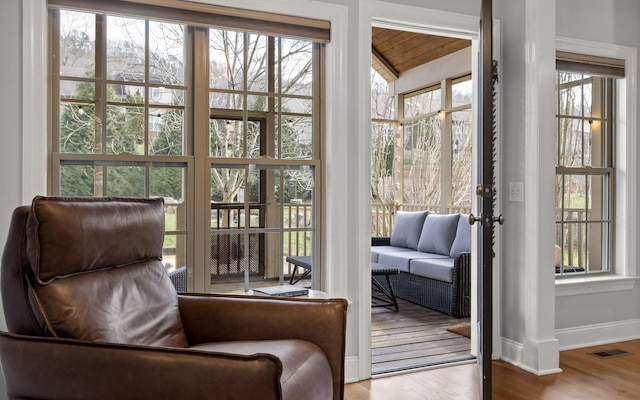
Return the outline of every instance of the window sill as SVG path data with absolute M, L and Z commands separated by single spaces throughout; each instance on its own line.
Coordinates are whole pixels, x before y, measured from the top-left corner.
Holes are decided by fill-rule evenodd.
M 556 291 L 556 297 L 570 296 L 621 291 L 625 291 L 632 290 L 638 277 L 615 275 L 612 274 L 608 275 L 604 275 L 584 277 L 577 277 L 556 279 L 555 283 Z

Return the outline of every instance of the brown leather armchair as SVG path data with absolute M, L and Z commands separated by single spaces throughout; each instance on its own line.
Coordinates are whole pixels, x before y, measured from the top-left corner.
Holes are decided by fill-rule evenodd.
M 0 354 L 9 399 L 239 399 L 343 399 L 345 330 L 347 301 L 343 299 L 272 298 L 228 295 L 177 294 L 161 263 L 164 226 L 163 203 L 160 199 L 76 198 L 36 197 L 30 207 L 19 207 L 14 211 L 2 260 L 1 292 L 6 320 L 10 333 L 0 332 Z

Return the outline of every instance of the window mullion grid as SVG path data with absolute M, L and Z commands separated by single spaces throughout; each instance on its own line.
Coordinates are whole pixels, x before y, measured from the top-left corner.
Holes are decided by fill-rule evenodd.
M 584 265 L 586 272 L 589 272 L 590 268 L 589 257 L 588 253 L 589 243 L 589 237 L 590 227 L 589 223 L 590 219 L 589 212 L 589 206 L 592 200 L 590 195 L 591 191 L 591 175 L 585 173 L 585 203 L 584 207 L 585 223 L 584 239 L 585 247 L 584 252 L 580 251 L 580 257 L 586 256 L 586 260 L 581 260 L 580 265 Z
M 106 154 L 107 112 L 107 58 L 106 54 L 107 48 L 107 14 L 96 14 L 96 50 L 95 48 L 96 66 L 95 98 L 96 104 L 95 110 L 96 120 L 100 124 L 95 131 L 97 136 L 95 142 L 95 154 Z M 95 184 L 94 196 L 104 196 L 107 192 L 107 184 L 108 168 L 105 163 L 97 163 L 94 170 L 95 178 Z
M 585 119 L 585 98 L 584 77 L 584 73 L 581 76 L 581 80 L 580 91 L 581 95 L 580 99 L 581 105 L 580 109 L 581 111 L 580 117 L 581 116 L 580 126 L 581 132 L 581 166 L 585 166 L 585 126 L 584 127 Z
M 149 136 L 149 121 L 150 111 L 149 107 L 150 91 L 149 85 L 151 80 L 150 77 L 150 68 L 149 64 L 150 56 L 150 21 L 145 18 L 145 43 L 144 66 L 144 99 L 143 114 L 144 112 L 143 129 L 143 149 L 145 155 L 148 154 Z

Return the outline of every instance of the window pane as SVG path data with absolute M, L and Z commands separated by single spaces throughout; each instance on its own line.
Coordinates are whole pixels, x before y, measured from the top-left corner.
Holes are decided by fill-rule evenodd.
M 88 82 L 65 80 L 60 80 L 60 100 L 68 100 L 72 99 L 79 100 L 86 100 L 91 101 L 95 100 L 95 84 L 92 82 Z
M 308 96 L 313 95 L 313 70 L 312 43 L 308 41 L 302 40 L 279 38 L 279 56 L 277 64 L 275 67 L 276 72 L 276 87 L 280 87 L 280 93 L 287 94 L 304 95 Z
M 63 10 L 60 10 L 60 35 L 59 44 L 60 50 L 59 59 L 60 75 L 68 77 L 95 77 L 95 24 L 96 18 L 94 14 Z
M 237 203 L 242 204 L 244 201 L 244 193 L 245 179 L 245 167 L 235 167 L 233 168 L 211 168 L 211 191 L 212 213 L 212 227 L 221 228 L 225 228 L 237 226 L 238 222 L 239 209 L 225 207 L 230 203 Z M 214 203 L 220 203 L 223 207 L 213 208 Z M 215 216 L 215 224 L 213 221 Z M 225 215 L 218 215 L 221 213 Z
M 583 166 L 583 120 L 579 119 L 559 118 L 558 127 L 559 142 L 558 145 L 559 160 L 558 165 L 571 167 L 572 166 Z
M 145 168 L 140 166 L 116 165 L 111 165 L 107 167 L 107 191 L 106 196 L 125 197 L 146 197 L 145 186 L 146 188 L 145 172 Z
M 107 86 L 108 99 L 110 102 L 125 103 L 141 105 L 145 105 L 145 90 L 144 86 L 138 85 L 111 84 Z
M 313 110 L 313 102 L 311 99 L 291 98 L 287 97 L 283 97 L 281 100 L 281 109 L 282 113 L 308 114 L 312 114 Z
M 60 168 L 60 196 L 94 196 L 95 172 L 93 165 L 78 165 L 61 163 Z
M 565 220 L 570 220 L 579 219 L 584 220 L 586 216 L 583 211 L 586 209 L 587 185 L 587 180 L 585 175 L 564 175 L 564 208 L 566 213 Z
M 187 239 L 186 234 L 165 234 L 162 254 L 163 258 L 162 262 L 167 272 L 170 272 L 185 265 L 186 265 L 187 243 Z M 171 216 L 174 215 L 168 211 L 165 215 L 165 229 L 170 230 L 172 222 Z
M 472 119 L 472 110 L 466 110 L 452 113 L 452 175 L 451 179 L 452 189 L 452 204 L 454 207 L 461 206 L 471 206 L 472 187 L 472 129 L 471 125 Z
M 425 114 L 434 113 L 441 109 L 441 94 L 440 89 L 435 89 L 413 96 L 407 96 L 404 100 L 404 118 L 410 118 Z
M 150 197 L 163 197 L 165 200 L 165 207 L 177 207 L 177 205 L 182 204 L 186 197 L 185 191 L 186 189 L 186 167 L 178 165 L 176 166 L 157 166 L 153 165 L 150 169 Z M 178 229 L 185 229 L 185 226 L 179 226 Z
M 267 41 L 268 37 L 263 35 L 249 34 L 248 37 L 248 59 L 247 66 L 248 70 L 247 83 L 247 90 L 257 92 L 266 92 L 268 89 L 267 84 L 268 80 L 267 63 Z
M 582 96 L 582 75 L 580 74 L 563 72 L 558 72 L 557 89 L 557 107 L 559 115 L 572 116 L 582 116 L 583 109 L 582 108 L 583 103 Z
M 295 168 L 285 169 L 283 172 L 283 186 L 282 194 L 284 197 L 285 204 L 289 203 L 296 204 L 293 208 L 297 210 L 296 216 L 297 220 L 294 225 L 289 218 L 288 224 L 291 228 L 292 224 L 297 228 L 305 227 L 310 228 L 314 226 L 312 217 L 313 195 L 315 187 L 314 173 L 314 169 L 310 167 L 303 167 L 299 169 Z M 279 193 L 278 188 L 280 184 L 278 181 L 275 193 Z M 280 202 L 280 197 L 276 197 L 276 201 Z
M 238 32 L 215 29 L 210 29 L 209 32 L 210 37 L 209 42 L 209 79 L 211 88 L 234 90 L 238 91 L 243 90 L 244 80 L 244 33 Z
M 608 175 L 593 175 L 589 177 L 589 192 L 587 204 L 588 215 L 588 219 L 592 221 L 599 220 L 605 220 L 607 221 L 611 219 L 610 206 L 611 208 L 610 194 L 612 191 L 610 184 L 610 180 Z
M 149 110 L 148 120 L 149 138 L 149 154 L 160 155 L 184 155 L 184 137 L 183 133 L 184 129 L 184 119 L 183 115 L 184 111 L 181 109 L 173 109 L 155 108 Z
M 116 80 L 138 82 L 146 82 L 145 71 L 145 21 L 143 20 L 121 17 L 107 16 L 107 48 L 106 52 L 107 64 L 107 76 L 109 79 Z
M 371 119 L 396 119 L 395 102 L 395 97 L 391 90 L 388 82 L 373 68 L 371 68 Z
M 372 200 L 376 202 L 392 202 L 394 197 L 393 167 L 394 159 L 394 145 L 396 134 L 396 123 L 380 123 L 372 122 L 371 131 L 371 172 Z
M 211 108 L 226 109 L 235 109 L 242 110 L 244 105 L 243 95 L 239 94 L 227 93 L 214 92 L 216 91 L 210 93 L 209 100 L 209 105 Z
M 249 95 L 247 97 L 247 108 L 252 111 L 269 111 L 269 105 L 267 96 Z
M 312 159 L 313 155 L 313 133 L 312 118 L 288 116 L 283 116 L 280 125 L 281 153 L 279 158 L 284 159 Z
M 185 34 L 183 25 L 164 22 L 149 21 L 149 65 L 150 83 L 177 85 L 184 85 L 185 81 L 184 54 L 184 42 Z
M 156 105 L 163 105 L 184 106 L 185 91 L 177 89 L 170 89 L 163 87 L 149 87 L 149 103 Z
M 107 139 L 106 146 L 108 154 L 120 154 L 124 153 L 137 154 L 144 154 L 144 146 L 143 146 L 145 115 L 143 107 L 129 107 L 107 106 Z
M 467 105 L 471 105 L 472 101 L 472 79 L 468 79 L 463 81 L 452 84 L 452 107 L 455 107 Z
M 405 180 L 404 191 L 404 203 L 421 204 L 429 206 L 436 206 L 440 205 L 441 189 L 440 167 L 441 159 L 441 141 L 440 120 L 439 116 L 435 116 L 404 124 L 404 146 L 405 150 L 404 167 Z
M 582 93 L 583 99 L 583 106 L 584 116 L 588 117 L 592 116 L 594 111 L 593 106 L 599 107 L 599 98 L 594 99 L 594 94 L 593 90 L 594 88 L 593 81 L 593 77 L 584 74 L 583 79 Z
M 84 105 L 62 104 L 60 108 L 60 152 L 67 153 L 77 153 L 90 154 L 96 152 L 96 145 L 101 146 L 100 140 L 96 141 L 96 136 L 99 139 L 100 132 L 96 126 L 95 109 L 94 105 Z M 97 152 L 100 152 L 99 147 Z

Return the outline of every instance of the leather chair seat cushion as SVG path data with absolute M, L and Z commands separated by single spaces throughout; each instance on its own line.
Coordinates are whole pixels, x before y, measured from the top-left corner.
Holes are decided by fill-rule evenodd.
M 282 365 L 282 372 L 280 380 L 282 391 L 282 399 L 312 399 L 325 400 L 333 397 L 332 389 L 333 385 L 331 368 L 325 355 L 321 349 L 312 343 L 302 340 L 289 339 L 291 340 L 268 340 L 234 341 L 208 343 L 193 345 L 190 349 L 211 352 L 243 355 L 264 354 L 270 354 L 279 359 Z
M 49 330 L 54 336 L 91 341 L 156 346 L 187 347 L 188 343 L 183 329 L 176 292 L 160 261 L 152 260 L 130 265 L 126 268 L 116 268 L 77 275 L 55 280 L 47 285 L 34 287 L 36 299 Z

